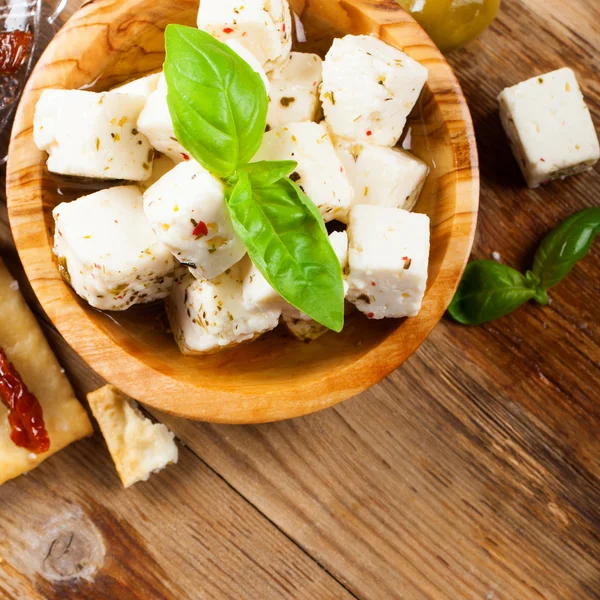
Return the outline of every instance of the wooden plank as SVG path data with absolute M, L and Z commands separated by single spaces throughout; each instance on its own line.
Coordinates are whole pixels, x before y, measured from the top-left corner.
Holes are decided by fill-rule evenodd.
M 0 487 L 0 504 L 3 508 L 0 523 L 0 593 L 10 598 L 45 599 L 72 597 L 151 599 L 168 598 L 347 598 L 352 597 L 292 542 L 242 499 L 216 474 L 199 461 L 189 449 L 181 448 L 180 461 L 176 467 L 167 469 L 148 482 L 123 491 L 101 438 L 97 435 L 62 452 L 28 475 Z

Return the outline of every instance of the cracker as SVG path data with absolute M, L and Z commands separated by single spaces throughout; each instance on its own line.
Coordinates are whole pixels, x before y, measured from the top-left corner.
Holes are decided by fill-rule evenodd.
M 69 382 L 46 340 L 38 323 L 18 289 L 18 285 L 0 259 L 0 344 L 29 389 L 37 397 L 42 407 L 45 424 L 51 442 L 50 451 L 37 455 L 15 445 L 10 438 L 10 427 L 8 421 L 8 409 L 0 401 L 0 484 L 31 470 L 48 457 L 74 442 L 93 433 L 93 429 L 86 412 L 77 399 Z
M 136 402 L 112 386 L 108 385 L 87 395 L 92 412 L 99 424 L 124 487 L 128 487 L 139 481 L 146 481 L 152 473 L 161 470 L 169 464 L 178 462 L 178 449 L 172 433 L 162 424 L 154 423 L 143 415 L 139 409 Z

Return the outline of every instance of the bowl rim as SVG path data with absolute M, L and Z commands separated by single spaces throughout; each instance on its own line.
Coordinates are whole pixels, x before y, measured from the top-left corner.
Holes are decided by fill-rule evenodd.
M 406 320 L 379 344 L 346 367 L 338 370 L 332 376 L 313 383 L 309 397 L 301 402 L 282 402 L 282 389 L 270 391 L 246 389 L 234 391 L 195 387 L 154 369 L 119 345 L 88 316 L 89 308 L 82 306 L 70 293 L 65 295 L 65 285 L 55 267 L 43 217 L 43 194 L 39 192 L 39 182 L 27 175 L 28 165 L 23 166 L 22 155 L 32 137 L 32 115 L 37 99 L 46 86 L 40 74 L 58 59 L 65 60 L 63 48 L 71 33 L 81 27 L 89 17 L 100 11 L 104 20 L 137 11 L 148 0 L 97 0 L 80 8 L 48 46 L 30 77 L 18 107 L 11 137 L 7 170 L 7 200 L 9 219 L 16 247 L 31 285 L 45 312 L 69 345 L 95 371 L 129 395 L 152 407 L 174 415 L 209 422 L 244 424 L 268 422 L 301 416 L 330 407 L 371 387 L 400 366 L 425 340 L 444 314 L 454 294 L 468 260 L 474 240 L 478 212 L 480 183 L 477 148 L 471 116 L 460 85 L 450 66 L 432 41 L 408 13 L 392 0 L 384 0 L 375 8 L 365 8 L 365 0 L 342 0 L 342 4 L 369 12 L 384 7 L 385 22 L 379 26 L 379 38 L 394 42 L 393 28 L 410 24 L 418 33 L 418 46 L 405 46 L 404 50 L 427 53 L 431 60 L 429 89 L 439 106 L 450 134 L 456 191 L 456 210 L 440 223 L 451 228 L 447 249 L 434 284 L 428 289 L 427 300 L 419 316 Z M 285 393 L 291 398 L 304 388 L 291 381 Z M 37 206 L 37 216 L 29 215 L 25 205 Z M 202 397 L 201 402 L 190 397 L 191 392 Z M 154 394 L 147 381 L 153 381 L 151 388 L 163 391 Z M 32 158 L 28 166 L 36 166 Z

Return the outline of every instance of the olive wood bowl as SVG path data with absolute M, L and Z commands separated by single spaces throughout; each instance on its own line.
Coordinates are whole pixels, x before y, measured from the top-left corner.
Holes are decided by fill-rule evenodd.
M 52 251 L 54 229 L 51 211 L 59 202 L 75 198 L 96 189 L 92 183 L 50 174 L 45 167 L 46 154 L 37 150 L 33 142 L 32 125 L 36 101 L 44 88 L 107 90 L 120 83 L 160 69 L 164 58 L 163 31 L 168 23 L 195 24 L 198 0 L 91 0 L 78 11 L 52 41 L 33 72 L 22 97 L 12 133 L 7 174 L 7 190 L 9 217 L 16 246 L 28 277 L 46 313 L 70 345 L 96 372 L 131 396 L 152 407 L 188 418 L 219 423 L 257 423 L 296 417 L 329 407 L 364 391 L 396 369 L 420 346 L 445 312 L 459 282 L 471 250 L 478 210 L 479 180 L 477 152 L 470 113 L 460 87 L 447 61 L 419 25 L 392 0 L 300 0 L 290 2 L 304 26 L 307 42 L 297 44 L 297 49 L 325 53 L 334 38 L 350 33 L 374 34 L 403 50 L 429 69 L 429 81 L 410 119 L 405 145 L 433 168 L 416 209 L 431 217 L 431 256 L 428 287 L 420 315 L 411 319 L 372 321 L 357 313 L 349 316 L 342 334 L 329 333 L 310 344 L 298 343 L 279 328 L 255 342 L 205 357 L 182 357 L 166 327 L 161 306 L 136 307 L 123 313 L 102 314 L 81 301 L 60 277 Z

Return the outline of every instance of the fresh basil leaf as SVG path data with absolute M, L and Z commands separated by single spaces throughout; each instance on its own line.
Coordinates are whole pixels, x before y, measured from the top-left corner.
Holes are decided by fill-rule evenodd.
M 323 232 L 328 235 L 325 223 L 320 212 L 318 208 L 312 200 L 305 194 L 303 189 L 295 182 L 289 180 L 299 199 L 312 214 L 322 227 Z
M 240 57 L 226 45 L 218 41 L 207 33 L 194 28 L 170 24 L 165 30 L 166 52 L 164 71 L 168 89 L 167 101 L 177 139 L 204 168 L 218 176 L 227 177 L 253 157 L 259 148 L 264 134 L 268 104 L 266 88 L 260 76 Z
M 564 221 L 544 238 L 535 255 L 533 271 L 540 281 L 539 285 L 543 290 L 554 286 L 564 279 L 575 265 L 577 261 L 581 260 L 588 252 L 596 236 L 600 231 L 600 207 L 594 207 L 585 209 L 576 213 Z
M 458 289 L 448 309 L 451 316 L 460 323 L 467 325 L 477 325 L 497 319 L 510 313 L 523 304 L 536 296 L 536 288 L 533 282 L 529 280 L 515 269 L 491 260 L 479 260 L 468 264 Z
M 340 264 L 328 239 L 320 214 L 318 220 L 299 195 L 289 179 L 282 179 L 268 186 L 253 189 L 248 174 L 242 170 L 238 173 L 239 181 L 228 197 L 229 210 L 235 230 L 246 246 L 251 259 L 270 285 L 288 302 L 321 324 L 337 332 L 342 331 L 344 320 L 344 291 Z
M 267 187 L 290 175 L 297 167 L 298 163 L 295 161 L 259 161 L 242 166 L 240 169 L 247 173 L 253 188 L 262 187 Z

